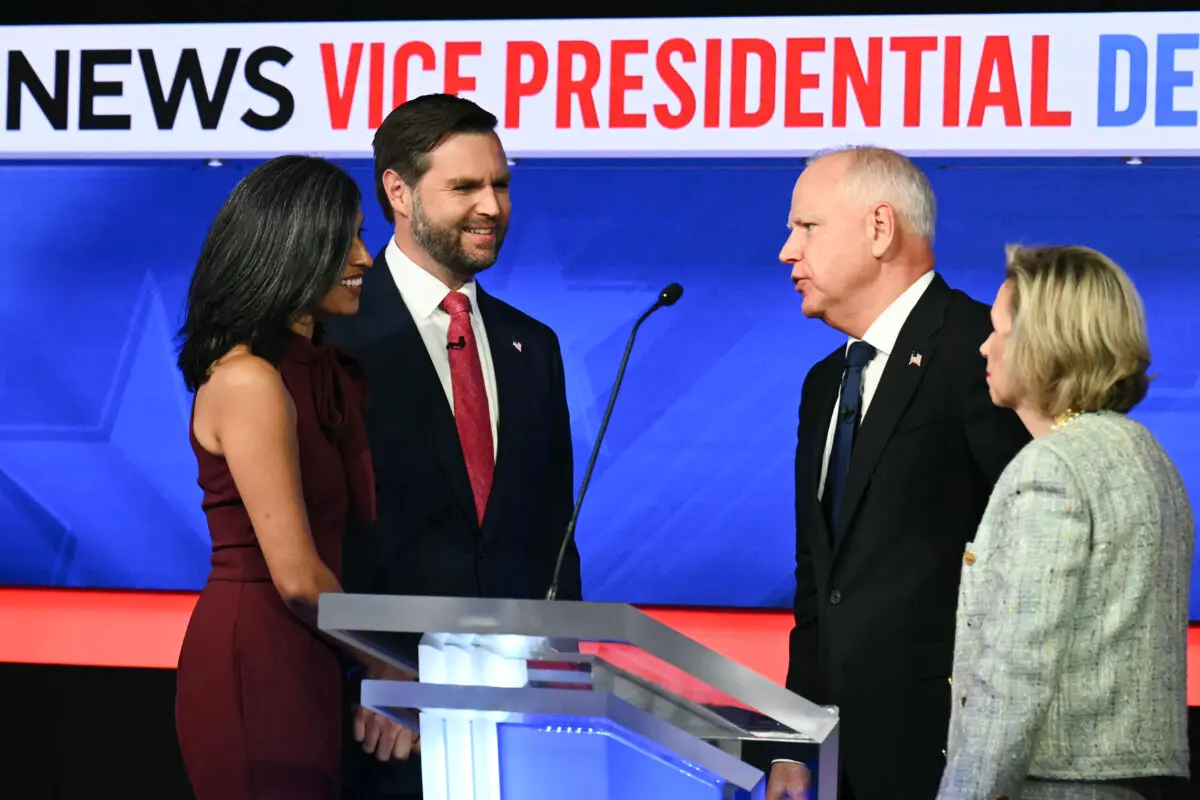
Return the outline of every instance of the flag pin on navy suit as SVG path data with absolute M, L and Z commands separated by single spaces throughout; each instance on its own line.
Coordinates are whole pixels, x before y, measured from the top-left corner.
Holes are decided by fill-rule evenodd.
M 522 343 L 514 339 L 512 343 L 515 350 L 519 353 L 523 352 L 523 347 Z
M 922 362 L 922 355 L 917 352 L 913 352 L 910 356 L 908 364 L 909 366 L 913 366 L 920 367 Z

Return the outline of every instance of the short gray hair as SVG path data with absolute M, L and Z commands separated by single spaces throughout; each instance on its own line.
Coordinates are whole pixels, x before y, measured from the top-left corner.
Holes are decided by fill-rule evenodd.
M 864 203 L 887 202 L 910 232 L 933 243 L 936 224 L 936 200 L 931 186 L 925 174 L 905 156 L 893 150 L 872 146 L 846 146 L 819 151 L 806 160 L 810 164 L 832 154 L 847 153 L 850 160 L 845 176 L 847 190 L 863 199 Z

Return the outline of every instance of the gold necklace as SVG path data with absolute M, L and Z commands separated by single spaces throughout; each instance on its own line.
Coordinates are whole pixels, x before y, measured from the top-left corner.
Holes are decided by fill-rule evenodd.
M 1083 412 L 1068 409 L 1068 410 L 1058 415 L 1051 426 L 1051 430 L 1056 430 L 1066 425 L 1081 416 Z

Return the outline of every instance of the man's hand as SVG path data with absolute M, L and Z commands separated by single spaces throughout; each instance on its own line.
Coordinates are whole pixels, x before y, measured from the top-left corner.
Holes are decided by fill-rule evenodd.
M 393 759 L 407 760 L 413 752 L 420 753 L 419 735 L 389 718 L 356 705 L 353 731 L 355 740 L 360 742 L 365 753 L 374 754 L 379 761 L 389 761 Z
M 379 761 L 389 761 L 393 759 L 407 760 L 411 754 L 420 752 L 419 734 L 388 718 L 360 706 L 356 706 L 353 732 L 355 740 L 361 743 L 365 753 L 374 754 Z M 376 680 L 415 681 L 416 676 L 380 660 L 375 660 L 367 666 L 367 678 Z
M 766 800 L 805 800 L 811 781 L 811 773 L 804 764 L 793 762 L 777 762 L 772 765 L 765 796 Z

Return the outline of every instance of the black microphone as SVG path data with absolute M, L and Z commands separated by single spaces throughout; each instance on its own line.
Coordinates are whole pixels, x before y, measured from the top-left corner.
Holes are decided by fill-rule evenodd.
M 607 407 L 582 480 L 578 496 L 561 544 L 551 582 L 545 600 L 552 601 L 556 599 L 564 560 L 568 547 L 574 536 L 577 520 L 598 456 L 599 451 L 621 386 L 637 333 L 641 325 L 649 316 L 660 308 L 672 305 L 679 300 L 683 292 L 682 285 L 673 282 L 662 290 L 653 306 L 643 313 L 632 328 L 623 357 L 621 361 Z
M 465 336 L 460 336 L 457 341 L 449 342 L 447 344 L 447 350 L 460 350 L 465 349 L 466 345 Z

